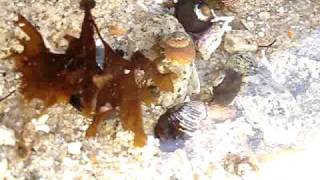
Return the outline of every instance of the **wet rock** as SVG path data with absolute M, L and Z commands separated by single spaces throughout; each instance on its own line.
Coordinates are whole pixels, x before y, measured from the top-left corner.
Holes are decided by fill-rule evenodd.
M 249 51 L 253 52 L 257 50 L 258 48 L 258 46 L 254 37 L 249 31 L 243 30 L 234 30 L 227 33 L 226 33 L 224 41 L 224 49 L 228 52 L 233 54 L 234 53 L 241 52 L 245 52 Z
M 1 145 L 5 145 L 14 146 L 16 144 L 16 140 L 15 135 L 13 130 L 6 127 L 2 125 L 1 127 L 0 125 L 0 147 Z
M 270 59 L 264 58 L 260 60 L 261 64 L 255 76 L 249 76 L 248 85 L 243 95 L 238 102 L 243 110 L 243 114 L 251 124 L 255 124 L 257 129 L 263 136 L 263 143 L 268 146 L 297 146 L 316 142 L 315 137 L 319 137 L 320 117 L 320 66 L 320 28 L 317 31 L 300 41 L 298 47 L 288 49 L 284 51 L 278 52 L 271 54 Z M 252 139 L 254 142 L 258 139 Z

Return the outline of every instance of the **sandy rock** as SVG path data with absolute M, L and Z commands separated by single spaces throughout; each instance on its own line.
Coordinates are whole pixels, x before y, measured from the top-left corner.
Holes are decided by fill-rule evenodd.
M 232 54 L 237 52 L 256 51 L 258 48 L 258 46 L 254 37 L 249 31 L 241 30 L 233 30 L 233 31 L 226 33 L 224 41 L 224 48 L 227 52 L 232 53 Z
M 1 127 L 0 125 L 0 147 L 1 145 L 5 145 L 14 146 L 16 142 L 16 140 L 15 135 L 13 130 L 6 127 L 2 125 Z

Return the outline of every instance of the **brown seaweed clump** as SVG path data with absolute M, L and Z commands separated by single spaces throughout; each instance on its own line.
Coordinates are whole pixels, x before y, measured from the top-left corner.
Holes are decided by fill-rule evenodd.
M 150 84 L 145 82 L 152 80 L 152 86 L 156 86 L 163 91 L 173 91 L 173 87 L 172 80 L 174 76 L 170 73 L 163 74 L 158 71 L 157 65 L 149 60 L 141 52 L 136 52 L 132 57 L 130 61 L 123 59 L 121 55 L 115 52 L 102 38 L 90 10 L 95 6 L 94 0 L 82 0 L 80 4 L 81 9 L 83 9 L 85 14 L 79 39 L 68 34 L 64 38 L 70 43 L 65 53 L 61 54 L 57 54 L 50 51 L 45 44 L 41 35 L 33 25 L 21 15 L 19 14 L 15 25 L 19 27 L 29 36 L 29 40 L 19 40 L 24 47 L 23 53 L 13 53 L 16 66 L 16 70 L 22 74 L 22 82 L 20 90 L 27 100 L 37 99 L 41 99 L 48 108 L 57 103 L 70 103 L 86 115 L 93 117 L 93 121 L 86 133 L 87 138 L 96 134 L 98 125 L 106 118 L 119 111 L 122 124 L 125 129 L 133 131 L 135 135 L 134 142 L 134 146 L 142 146 L 146 144 L 146 136 L 143 129 L 142 118 L 141 105 L 143 101 L 151 103 L 148 93 Z M 104 63 L 103 69 L 99 67 L 96 61 L 96 48 L 94 36 L 95 31 L 104 45 L 105 52 Z M 135 70 L 144 71 L 143 80 L 136 83 Z

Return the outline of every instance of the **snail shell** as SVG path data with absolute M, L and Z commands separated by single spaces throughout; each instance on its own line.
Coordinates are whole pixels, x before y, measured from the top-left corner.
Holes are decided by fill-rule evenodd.
M 176 32 L 165 38 L 162 41 L 161 45 L 164 50 L 164 53 L 167 59 L 172 62 L 176 64 L 189 64 L 195 59 L 196 53 L 193 41 L 192 40 L 187 34 L 179 32 Z
M 177 4 L 175 6 L 175 15 L 187 32 L 196 33 L 201 33 L 205 31 L 211 27 L 213 23 L 211 21 L 212 17 L 213 19 L 213 14 L 207 4 L 201 1 L 191 0 L 179 0 Z
M 193 132 L 194 132 L 198 129 L 200 121 L 206 119 L 207 115 L 207 109 L 206 105 L 202 102 L 198 101 L 190 101 L 192 102 L 187 102 L 179 104 L 173 107 L 168 109 L 163 115 L 161 115 L 155 127 L 155 133 L 156 137 L 160 139 L 160 150 L 167 152 L 171 152 L 175 150 L 184 146 L 184 141 L 192 136 Z

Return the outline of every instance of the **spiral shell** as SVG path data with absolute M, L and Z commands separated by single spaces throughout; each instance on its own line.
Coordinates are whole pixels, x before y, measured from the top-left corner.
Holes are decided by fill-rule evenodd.
M 193 133 L 197 130 L 201 121 L 202 120 L 206 119 L 207 115 L 207 109 L 206 105 L 202 102 L 198 101 L 190 101 L 192 102 L 187 102 L 179 104 L 169 109 L 162 115 L 160 117 L 155 127 L 155 133 L 156 137 L 160 139 L 160 150 L 167 152 L 171 152 L 175 150 L 184 146 L 184 141 L 191 137 Z
M 213 23 L 212 24 L 211 20 L 213 17 L 213 15 L 206 3 L 202 1 L 188 0 L 179 0 L 177 4 L 175 6 L 175 15 L 180 23 L 181 23 L 187 32 L 194 33 L 201 33 L 205 31 L 211 27 Z
M 179 32 L 176 32 L 165 38 L 162 41 L 161 45 L 164 51 L 165 57 L 170 61 L 175 64 L 189 64 L 195 59 L 196 53 L 193 41 L 192 40 L 187 34 Z

